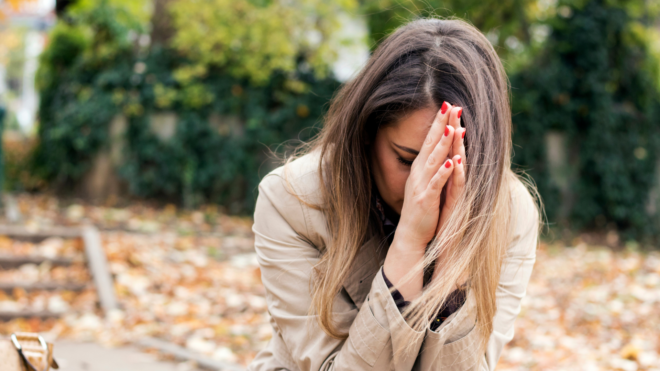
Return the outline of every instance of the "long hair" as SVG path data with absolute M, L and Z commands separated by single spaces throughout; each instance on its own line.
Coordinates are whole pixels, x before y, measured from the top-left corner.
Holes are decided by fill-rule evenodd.
M 427 249 L 424 260 L 416 269 L 427 269 L 442 255 L 442 275 L 424 288 L 422 295 L 410 304 L 404 313 L 413 327 L 421 329 L 428 325 L 433 313 L 437 313 L 459 281 L 466 277 L 477 302 L 477 325 L 481 335 L 481 346 L 484 350 L 490 335 L 496 308 L 496 294 L 502 262 L 512 234 L 510 184 L 520 178 L 511 169 L 512 144 L 511 139 L 512 122 L 509 99 L 509 83 L 500 59 L 486 37 L 472 25 L 457 19 L 420 19 L 400 27 L 379 45 L 363 69 L 337 92 L 324 119 L 324 127 L 316 138 L 306 144 L 298 154 L 288 159 L 287 163 L 303 153 L 320 152 L 319 172 L 323 205 L 310 205 L 323 211 L 327 218 L 330 241 L 322 252 L 321 260 L 314 268 L 312 307 L 310 312 L 315 314 L 321 328 L 332 337 L 345 339 L 348 335 L 339 332 L 332 318 L 333 301 L 340 291 L 360 247 L 375 231 L 371 210 L 372 181 L 369 163 L 369 148 L 379 128 L 393 123 L 415 110 L 430 107 L 436 109 L 445 101 L 464 108 L 461 120 L 466 129 L 465 190 L 445 225 Z M 541 201 L 533 185 L 526 185 L 536 198 Z

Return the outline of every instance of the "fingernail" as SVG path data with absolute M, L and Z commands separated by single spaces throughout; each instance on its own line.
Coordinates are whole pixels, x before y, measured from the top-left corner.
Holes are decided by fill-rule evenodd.
M 461 136 L 462 140 L 465 136 L 466 130 L 465 132 L 464 130 Z
M 447 168 L 451 167 L 451 160 L 447 160 L 445 164 L 446 169 Z
M 462 113 L 462 108 L 459 108 L 459 111 L 457 115 L 457 118 L 460 118 Z
M 461 164 L 462 159 L 459 157 L 457 161 L 459 165 L 460 164 Z
M 448 126 L 445 127 L 444 136 L 448 136 L 449 132 Z
M 448 105 L 447 102 L 443 102 L 442 106 L 441 107 L 441 114 L 445 114 L 448 109 Z

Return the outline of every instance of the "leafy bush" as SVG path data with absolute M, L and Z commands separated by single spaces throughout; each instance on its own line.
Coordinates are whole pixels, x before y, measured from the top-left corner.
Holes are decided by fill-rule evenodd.
M 297 69 L 293 81 L 290 73 L 275 72 L 267 82 L 256 86 L 247 78 L 233 77 L 215 66 L 195 67 L 185 58 L 167 47 L 142 48 L 131 40 L 131 34 L 140 33 L 139 27 L 125 21 L 119 23 L 116 19 L 130 19 L 121 9 L 103 2 L 89 12 L 74 17 L 70 25 L 60 23 L 53 32 L 51 42 L 42 57 L 38 79 L 41 94 L 39 144 L 31 169 L 53 185 L 63 189 L 71 189 L 90 169 L 97 154 L 110 146 L 110 123 L 119 113 L 127 118 L 128 125 L 119 174 L 125 180 L 132 195 L 165 198 L 192 206 L 201 202 L 215 202 L 225 205 L 233 212 L 251 212 L 259 179 L 270 168 L 260 168 L 266 161 L 267 148 L 293 138 L 306 139 L 315 133 L 313 129 L 324 112 L 325 105 L 339 84 L 331 78 L 318 80 L 312 71 Z M 175 112 L 178 118 L 175 135 L 170 140 L 162 140 L 150 128 L 150 116 L 163 111 Z M 234 118 L 238 124 L 234 130 L 211 125 L 209 118 L 214 115 Z
M 545 134 L 551 130 L 562 132 L 569 138 L 570 165 L 574 166 L 577 177 L 568 185 L 575 200 L 564 221 L 574 229 L 614 227 L 624 232 L 624 239 L 658 236 L 658 215 L 649 216 L 646 210 L 650 190 L 655 185 L 657 174 L 656 167 L 660 145 L 660 103 L 657 90 L 645 64 L 648 58 L 646 47 L 633 31 L 635 24 L 624 9 L 600 0 L 589 0 L 581 6 L 563 5 L 562 15 L 551 22 L 552 32 L 547 47 L 526 70 L 512 77 L 514 125 L 515 163 L 527 169 L 536 181 L 544 198 L 550 220 L 556 220 L 562 200 L 558 186 L 552 182 L 545 156 Z
M 319 79 L 327 76 L 329 63 L 337 58 L 333 42 L 351 43 L 357 40 L 333 40 L 333 33 L 339 26 L 341 16 L 357 8 L 358 0 L 298 0 L 290 2 L 243 0 L 191 0 L 172 2 L 170 7 L 175 33 L 171 41 L 172 47 L 187 57 L 197 69 L 210 66 L 223 67 L 233 76 L 246 78 L 258 83 L 265 83 L 277 72 L 295 72 L 301 55 Z

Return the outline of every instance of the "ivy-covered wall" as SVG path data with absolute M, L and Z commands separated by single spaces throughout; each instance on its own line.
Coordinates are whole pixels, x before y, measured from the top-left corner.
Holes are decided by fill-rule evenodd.
M 339 84 L 332 79 L 317 79 L 311 71 L 297 70 L 293 81 L 290 74 L 276 73 L 265 84 L 255 85 L 247 79 L 235 78 L 220 70 L 185 68 L 188 61 L 169 48 L 141 46 L 139 40 L 130 40 L 138 26 L 127 27 L 129 16 L 120 9 L 106 4 L 58 26 L 52 33 L 50 43 L 42 58 L 38 78 L 41 95 L 40 110 L 39 144 L 32 168 L 39 176 L 60 189 L 70 189 L 89 172 L 99 152 L 116 147 L 113 141 L 121 140 L 120 159 L 114 163 L 121 178 L 127 183 L 130 194 L 142 197 L 157 197 L 191 206 L 204 202 L 214 202 L 227 206 L 230 212 L 250 212 L 254 203 L 258 181 L 270 168 L 266 153 L 286 140 L 293 139 L 305 140 L 314 134 L 328 101 Z M 118 115 L 128 123 L 120 134 L 124 137 L 111 139 L 111 123 Z M 163 115 L 170 132 L 163 135 L 159 120 Z

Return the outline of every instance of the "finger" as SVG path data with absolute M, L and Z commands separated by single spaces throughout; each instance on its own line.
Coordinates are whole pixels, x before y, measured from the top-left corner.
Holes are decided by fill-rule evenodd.
M 451 159 L 447 159 L 443 164 L 437 171 L 431 180 L 430 180 L 428 189 L 431 191 L 430 194 L 431 197 L 439 198 L 439 194 L 449 178 L 453 171 L 454 167 L 453 161 Z
M 431 154 L 436 145 L 440 140 L 445 130 L 448 120 L 449 114 L 451 111 L 452 106 L 444 101 L 434 120 L 428 133 L 421 149 L 413 164 L 415 167 L 426 163 L 429 155 Z
M 446 198 L 446 194 L 451 190 L 452 184 L 452 176 L 450 175 L 445 185 L 444 186 L 443 190 L 445 198 Z M 451 159 L 452 158 L 448 157 L 446 158 L 445 158 L 444 162 Z M 455 160 L 451 162 L 453 163 L 455 169 L 456 164 Z M 443 196 L 441 192 L 441 197 Z
M 466 165 L 463 162 L 464 162 L 466 158 L 465 139 L 466 128 L 460 128 L 458 133 L 455 134 L 455 137 L 457 137 L 459 142 L 458 146 L 458 153 L 454 154 L 455 155 L 460 155 L 462 160 L 462 165 Z
M 452 191 L 452 187 L 453 183 L 452 179 L 454 178 L 452 174 L 448 179 L 445 185 L 446 193 L 448 193 Z M 454 165 L 454 172 L 456 169 L 457 164 L 455 160 L 452 160 L 452 161 Z M 452 173 L 453 175 L 453 172 Z
M 465 159 L 465 153 L 464 138 L 466 130 L 465 128 L 458 128 L 454 133 L 452 145 L 451 154 L 452 158 L 455 156 L 460 155 L 462 159 Z
M 453 175 L 450 175 L 441 193 L 440 198 L 441 196 L 440 210 L 443 208 L 446 203 L 448 198 L 452 191 L 453 185 Z M 451 173 L 455 172 L 456 168 L 456 163 L 457 162 L 453 161 L 454 165 L 454 171 Z M 444 198 L 443 195 L 443 191 L 444 193 Z
M 454 128 L 447 124 L 440 140 L 436 145 L 433 151 L 429 156 L 426 162 L 425 168 L 423 169 L 422 173 L 418 175 L 421 183 L 419 184 L 427 184 L 441 166 L 445 163 L 445 159 L 448 157 L 452 144 L 454 133 L 453 134 Z
M 461 157 L 458 155 L 454 156 L 452 160 L 455 165 L 454 170 L 451 175 L 447 183 L 451 183 L 451 189 L 447 188 L 447 195 L 445 204 L 444 208 L 452 209 L 463 191 L 465 186 L 465 176 L 464 165 Z
M 453 175 L 450 175 L 447 180 L 445 185 L 440 192 L 440 200 L 439 211 L 438 209 L 439 214 L 438 225 L 436 226 L 435 235 L 439 235 L 438 234 L 445 221 L 447 217 L 445 212 L 447 203 L 450 202 L 450 195 L 454 186 L 453 183 Z M 456 161 L 452 161 L 454 165 L 456 166 Z M 452 174 L 456 170 L 455 166 Z
M 462 131 L 465 129 L 461 127 L 460 117 L 462 113 L 462 107 L 453 107 L 450 113 L 449 112 L 449 117 L 448 121 L 450 125 L 454 128 L 454 141 L 452 144 L 451 155 L 452 157 L 456 155 L 460 154 L 460 150 Z
M 461 128 L 461 124 L 460 117 L 461 117 L 463 108 L 461 107 L 456 106 L 451 109 L 449 122 L 454 128 L 455 129 L 459 129 Z
M 465 173 L 465 169 L 463 159 L 461 155 L 457 155 L 452 158 L 454 165 L 455 163 L 455 168 L 451 176 L 451 180 L 453 187 L 453 196 L 457 196 L 461 193 L 464 188 L 466 182 Z

